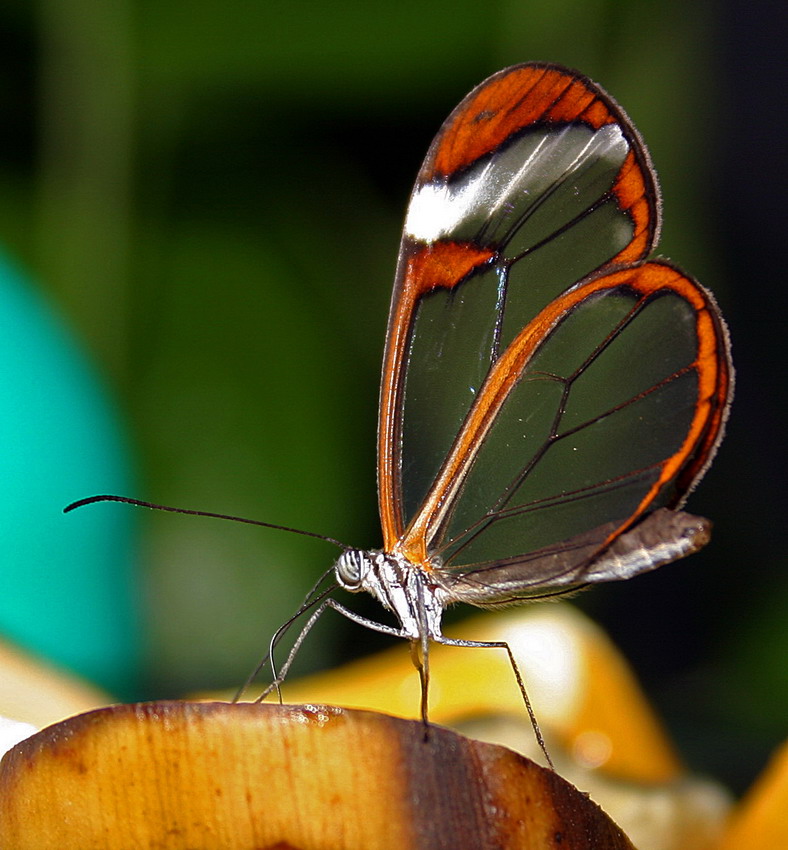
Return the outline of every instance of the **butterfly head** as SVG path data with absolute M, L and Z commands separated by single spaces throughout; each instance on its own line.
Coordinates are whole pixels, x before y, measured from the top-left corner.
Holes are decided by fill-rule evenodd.
M 357 549 L 347 549 L 341 555 L 334 566 L 334 570 L 337 581 L 342 588 L 350 592 L 358 592 L 365 589 L 365 580 L 374 566 L 370 553 Z

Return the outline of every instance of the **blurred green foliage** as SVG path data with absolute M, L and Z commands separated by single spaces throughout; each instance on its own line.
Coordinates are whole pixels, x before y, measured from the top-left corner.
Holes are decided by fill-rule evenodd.
M 710 205 L 721 97 L 715 6 L 709 3 L 540 0 L 486 4 L 461 0 L 393 4 L 178 0 L 47 0 L 34 6 L 16 0 L 2 9 L 5 136 L 0 149 L 0 237 L 46 283 L 113 383 L 137 442 L 145 488 L 133 495 L 183 507 L 234 513 L 330 534 L 355 545 L 378 545 L 373 457 L 378 371 L 401 221 L 412 181 L 435 130 L 463 95 L 488 74 L 515 61 L 546 60 L 578 67 L 613 93 L 647 139 L 664 188 L 666 215 L 661 250 L 713 287 L 726 308 L 732 301 Z M 151 694 L 238 683 L 263 652 L 266 641 L 336 554 L 330 546 L 280 533 L 167 514 L 146 514 L 143 571 L 147 581 Z M 690 742 L 699 728 L 730 729 L 736 722 L 720 708 L 715 722 L 701 716 L 748 665 L 746 652 L 734 669 L 726 626 L 737 593 L 722 591 L 718 608 L 710 597 L 736 573 L 738 549 L 723 475 L 714 469 L 690 507 L 716 518 L 724 544 L 661 577 L 645 577 L 639 601 L 629 602 L 630 587 L 596 591 L 592 605 L 638 662 L 653 664 L 652 686 L 678 714 L 690 678 L 708 683 L 706 703 L 684 732 Z M 371 646 L 372 638 L 348 632 L 333 619 L 303 648 L 302 670 L 347 657 L 349 644 Z M 788 706 L 786 677 L 772 673 L 768 687 Z M 694 617 L 706 599 L 711 607 L 696 629 Z M 125 511 L 124 505 L 100 505 L 89 510 Z M 649 653 L 668 641 L 661 663 Z M 774 738 L 775 720 L 758 741 Z

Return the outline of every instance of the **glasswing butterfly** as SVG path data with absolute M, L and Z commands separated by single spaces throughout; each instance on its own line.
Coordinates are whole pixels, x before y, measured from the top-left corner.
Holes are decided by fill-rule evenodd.
M 280 681 L 311 624 L 327 605 L 369 628 L 409 639 L 422 679 L 422 715 L 427 720 L 428 641 L 463 646 L 496 646 L 506 649 L 541 744 L 541 738 L 512 654 L 506 643 L 447 639 L 440 629 L 445 606 L 460 601 L 487 608 L 565 594 L 594 583 L 628 578 L 697 551 L 709 541 L 711 522 L 678 510 L 710 464 L 722 436 L 733 388 L 728 334 L 713 295 L 667 261 L 645 261 L 659 238 L 660 200 L 656 177 L 640 135 L 614 100 L 585 76 L 555 65 L 532 63 L 504 69 L 473 90 L 443 123 L 418 174 L 407 212 L 390 310 L 382 374 L 378 428 L 378 498 L 384 545 L 380 551 L 345 550 L 333 569 L 337 583 L 348 592 L 368 591 L 398 618 L 397 628 L 370 621 L 329 598 L 311 596 L 307 605 L 317 605 L 276 681 Z
M 727 332 L 713 295 L 666 260 L 645 260 L 656 244 L 660 227 L 660 201 L 657 180 L 639 133 L 611 97 L 583 75 L 555 65 L 534 62 L 502 70 L 474 89 L 449 116 L 431 145 L 415 183 L 407 213 L 391 303 L 382 373 L 378 430 L 378 493 L 383 545 L 379 552 L 346 548 L 332 569 L 338 586 L 352 592 L 368 591 L 397 617 L 397 627 L 363 618 L 328 596 L 337 586 L 311 592 L 301 610 L 273 636 L 271 651 L 298 616 L 313 611 L 270 689 L 277 688 L 310 627 L 327 606 L 372 629 L 409 639 L 422 681 L 422 715 L 427 720 L 428 642 L 466 646 L 496 646 L 506 649 L 541 744 L 541 738 L 511 651 L 506 643 L 453 640 L 441 634 L 444 607 L 457 601 L 487 608 L 565 594 L 594 583 L 629 578 L 697 551 L 710 540 L 710 521 L 678 510 L 710 464 L 723 433 L 734 381 Z

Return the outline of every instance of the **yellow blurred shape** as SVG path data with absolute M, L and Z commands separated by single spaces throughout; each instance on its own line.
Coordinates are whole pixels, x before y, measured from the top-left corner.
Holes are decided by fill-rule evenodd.
M 756 782 L 738 808 L 725 834 L 720 850 L 746 850 L 746 848 L 766 848 L 773 850 L 780 848 L 788 848 L 788 741 L 775 754 L 764 772 Z
M 67 717 L 108 704 L 112 700 L 106 694 L 71 674 L 67 673 L 4 641 L 0 641 L 0 716 L 42 727 Z

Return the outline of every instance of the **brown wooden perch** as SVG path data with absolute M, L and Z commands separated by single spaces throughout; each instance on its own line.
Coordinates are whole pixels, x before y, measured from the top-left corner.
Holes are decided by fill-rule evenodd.
M 46 729 L 9 751 L 0 767 L 0 846 L 6 850 L 157 848 L 224 848 L 266 850 L 535 850 L 632 849 L 632 844 L 596 804 L 558 775 L 502 747 L 470 740 L 442 727 L 425 725 L 376 713 L 313 705 L 303 706 L 172 702 L 113 706 L 73 717 Z

